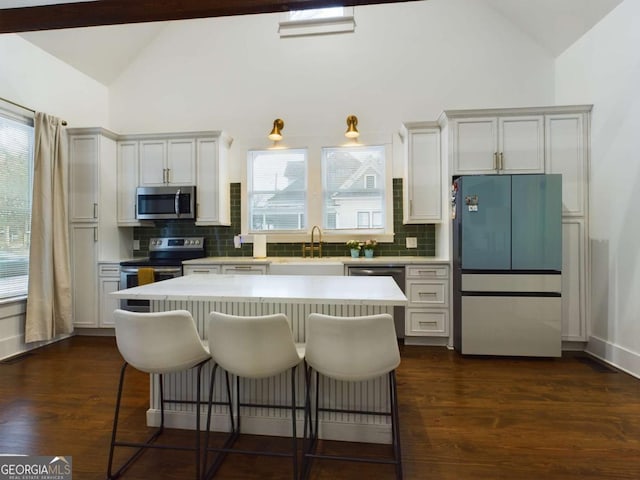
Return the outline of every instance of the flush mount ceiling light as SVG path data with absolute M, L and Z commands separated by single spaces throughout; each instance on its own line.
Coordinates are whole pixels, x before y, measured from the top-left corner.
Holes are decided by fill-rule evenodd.
M 282 119 L 276 118 L 273 123 L 273 127 L 269 135 L 268 136 L 269 139 L 275 142 L 282 140 L 283 137 L 281 131 L 282 131 L 284 127 L 284 123 Z
M 349 115 L 346 120 L 347 125 L 348 127 L 345 133 L 345 137 L 350 139 L 354 139 L 359 137 L 359 133 L 357 129 L 358 120 L 355 115 Z

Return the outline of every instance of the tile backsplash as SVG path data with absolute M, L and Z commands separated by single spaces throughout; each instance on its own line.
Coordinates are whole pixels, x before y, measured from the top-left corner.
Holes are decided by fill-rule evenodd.
M 233 238 L 241 232 L 241 187 L 240 183 L 230 183 L 231 211 L 231 226 L 197 227 L 193 221 L 178 220 L 156 221 L 153 227 L 134 227 L 133 238 L 140 241 L 140 249 L 133 254 L 143 256 L 148 254 L 149 239 L 155 237 L 178 236 L 200 236 L 205 237 L 207 256 L 229 256 L 250 257 L 253 253 L 252 244 L 244 244 L 238 249 L 234 248 Z M 402 179 L 393 179 L 393 213 L 395 234 L 393 243 L 380 243 L 375 256 L 434 256 L 436 251 L 435 238 L 435 228 L 434 224 L 422 225 L 402 225 Z M 301 242 L 295 243 L 267 243 L 267 256 L 301 256 Z M 350 254 L 344 243 L 323 243 L 323 256 L 344 256 Z M 406 249 L 406 237 L 417 237 L 417 248 Z

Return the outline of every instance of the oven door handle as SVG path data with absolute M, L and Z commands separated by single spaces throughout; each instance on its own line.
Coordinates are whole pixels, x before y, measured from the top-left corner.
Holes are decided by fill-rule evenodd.
M 179 201 L 181 193 L 181 189 L 178 189 L 176 193 L 174 203 L 174 207 L 175 213 L 178 218 L 180 217 L 180 208 L 179 210 L 180 205 L 180 201 Z

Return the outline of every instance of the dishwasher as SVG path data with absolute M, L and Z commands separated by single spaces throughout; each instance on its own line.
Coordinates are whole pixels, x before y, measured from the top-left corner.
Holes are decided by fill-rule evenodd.
M 404 294 L 405 292 L 405 266 L 369 266 L 365 267 L 355 266 L 350 266 L 348 269 L 348 276 L 391 276 L 399 287 Z M 401 306 L 395 306 L 393 315 L 396 333 L 398 339 L 404 339 L 405 335 L 405 307 Z

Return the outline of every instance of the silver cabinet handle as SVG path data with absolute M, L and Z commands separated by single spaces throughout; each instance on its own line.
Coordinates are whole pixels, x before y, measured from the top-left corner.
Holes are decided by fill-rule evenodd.
M 240 265 L 236 266 L 230 267 L 230 269 L 239 270 L 247 270 L 252 268 L 252 266 L 251 265 L 247 265 L 241 266 Z
M 419 270 L 418 273 L 420 275 L 437 275 L 437 270 Z
M 437 322 L 435 321 L 419 321 L 419 325 L 422 326 L 436 326 L 437 324 Z
M 499 170 L 498 159 L 498 153 L 496 152 L 495 151 L 493 155 L 494 157 L 494 170 Z
M 94 234 L 94 242 L 97 242 L 98 240 L 98 228 L 96 227 L 93 228 Z
M 119 268 L 103 268 L 102 271 L 105 272 L 119 272 Z
M 167 183 L 167 169 L 165 168 L 163 168 L 163 177 L 162 181 L 163 183 Z
M 503 170 L 504 169 L 503 160 L 503 152 L 500 152 L 499 155 L 499 170 Z
M 166 177 L 166 183 L 170 183 L 170 173 L 171 169 L 167 168 L 166 171 L 167 172 Z
M 429 297 L 434 297 L 438 294 L 435 292 L 419 292 L 419 296 L 422 297 L 428 296 Z
M 98 218 L 98 205 L 99 204 L 95 203 L 93 205 L 93 218 L 96 219 Z

